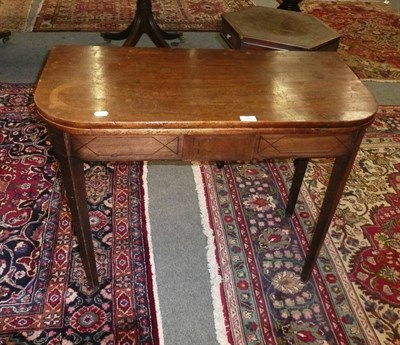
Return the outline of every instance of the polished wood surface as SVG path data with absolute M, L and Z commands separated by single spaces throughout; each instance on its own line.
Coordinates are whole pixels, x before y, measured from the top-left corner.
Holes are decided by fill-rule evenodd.
M 221 36 L 231 48 L 240 49 L 261 49 L 299 51 L 336 51 L 339 45 L 340 35 L 318 19 L 310 14 L 287 11 L 261 6 L 254 6 L 247 9 L 230 13 L 222 14 Z
M 154 48 L 61 46 L 53 48 L 38 83 L 36 98 L 37 107 L 46 119 L 67 132 L 86 135 L 100 129 L 166 129 L 187 128 L 193 130 L 216 128 L 226 128 L 305 127 L 349 127 L 366 122 L 374 111 L 375 103 L 370 93 L 335 53 L 239 51 L 233 50 L 191 50 L 175 49 L 161 50 Z M 256 116 L 257 122 L 240 122 L 240 116 Z M 109 115 L 105 117 L 94 117 L 95 111 L 108 111 Z
M 338 203 L 366 128 L 373 121 L 377 105 L 372 95 L 334 52 L 294 52 L 223 50 L 134 48 L 67 46 L 60 46 L 52 49 L 35 90 L 34 98 L 39 114 L 47 122 L 50 138 L 58 158 L 85 269 L 89 283 L 94 286 L 99 285 L 88 216 L 85 206 L 86 196 L 82 164 L 84 160 L 205 160 L 214 161 L 259 159 L 289 157 L 295 158 L 295 175 L 287 206 L 287 214 L 292 213 L 309 159 L 317 157 L 334 157 L 335 161 L 330 180 L 302 273 L 303 281 L 309 278 Z

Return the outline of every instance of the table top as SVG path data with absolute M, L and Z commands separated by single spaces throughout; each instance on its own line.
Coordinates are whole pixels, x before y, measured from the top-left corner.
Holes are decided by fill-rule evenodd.
M 50 52 L 34 93 L 34 98 L 39 114 L 50 124 L 71 133 L 84 133 L 107 129 L 156 129 L 247 128 L 280 127 L 284 128 L 331 127 L 351 127 L 364 125 L 372 121 L 377 105 L 374 98 L 363 84 L 334 52 L 286 52 L 257 50 L 173 49 L 96 46 L 55 46 Z
M 339 40 L 340 36 L 339 34 L 317 18 L 309 14 L 299 12 L 282 10 L 275 8 L 270 8 L 262 6 L 254 6 L 240 11 L 222 14 L 222 16 L 237 32 L 242 39 L 250 39 L 258 41 L 273 43 L 282 47 L 289 47 L 308 50 L 327 44 L 327 43 Z

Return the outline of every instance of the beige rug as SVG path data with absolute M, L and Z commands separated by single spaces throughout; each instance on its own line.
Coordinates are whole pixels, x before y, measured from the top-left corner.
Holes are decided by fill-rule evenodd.
M 29 13 L 32 1 L 30 0 L 0 0 L 0 30 L 21 31 L 26 31 L 27 20 Z

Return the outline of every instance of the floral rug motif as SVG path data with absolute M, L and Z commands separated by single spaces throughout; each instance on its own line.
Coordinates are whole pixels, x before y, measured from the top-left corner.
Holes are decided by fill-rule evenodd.
M 22 31 L 26 30 L 27 20 L 31 6 L 32 0 L 0 0 L 0 30 Z
M 400 13 L 393 10 L 387 5 L 375 2 L 353 2 L 331 1 L 313 1 L 305 0 L 301 6 L 303 12 L 313 15 L 338 32 L 341 36 L 338 52 L 343 59 L 358 77 L 362 79 L 391 80 L 400 80 Z
M 136 0 L 121 0 L 117 1 L 101 0 L 45 0 L 35 22 L 34 31 L 120 31 L 126 28 L 132 21 L 136 8 Z M 220 17 L 222 13 L 237 11 L 254 5 L 251 0 L 152 0 L 153 15 L 157 23 L 162 29 L 182 31 L 219 31 L 220 25 Z
M 143 163 L 91 163 L 85 166 L 86 186 L 91 196 L 88 201 L 90 220 L 92 225 L 98 270 L 100 275 L 100 288 L 94 292 L 89 289 L 77 249 L 77 243 L 72 234 L 70 214 L 62 190 L 58 167 L 48 140 L 45 127 L 35 112 L 31 86 L 0 84 L 0 324 L 0 344 L 159 344 L 146 223 L 143 182 L 145 177 Z
M 309 165 L 303 186 L 293 216 L 285 216 L 285 204 L 293 175 L 293 163 L 289 160 L 229 163 L 222 170 L 215 166 L 202 164 L 197 168 L 201 185 L 199 195 L 200 201 L 204 199 L 204 220 L 212 234 L 216 262 L 218 266 L 219 282 L 214 294 L 214 302 L 220 308 L 227 340 L 231 344 L 316 344 L 400 344 L 400 301 L 399 297 L 400 275 L 400 107 L 381 106 L 373 126 L 369 128 L 363 142 L 311 279 L 306 283 L 302 283 L 299 275 L 328 180 L 332 160 L 326 159 L 312 160 Z

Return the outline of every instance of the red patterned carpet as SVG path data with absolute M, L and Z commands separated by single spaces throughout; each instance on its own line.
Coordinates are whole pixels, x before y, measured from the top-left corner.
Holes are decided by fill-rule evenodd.
M 298 277 L 314 226 L 332 162 L 328 160 L 315 160 L 308 168 L 304 185 L 293 216 L 289 218 L 285 216 L 285 203 L 293 174 L 291 161 L 276 161 L 230 164 L 219 170 L 216 166 L 202 165 L 194 168 L 198 183 L 200 203 L 204 206 L 204 220 L 212 245 L 211 254 L 216 257 L 210 266 L 220 268 L 214 272 L 214 299 L 219 329 L 227 332 L 220 336 L 233 344 L 370 344 L 400 344 L 400 107 L 387 106 L 379 108 L 379 115 L 365 137 L 348 182 L 311 280 L 304 285 Z
M 318 1 L 311 1 L 305 0 L 302 6 L 303 12 L 311 14 L 327 24 L 341 34 L 340 46 L 338 52 L 346 63 L 355 73 L 361 79 L 393 80 L 400 81 L 400 13 L 390 9 L 390 7 L 381 3 L 367 2 Z
M 103 0 L 45 0 L 35 22 L 34 31 L 119 31 L 125 29 L 132 20 L 136 9 L 136 0 L 121 0 L 117 1 Z M 231 12 L 250 7 L 254 3 L 250 0 L 152 0 L 153 13 L 158 25 L 165 30 L 192 31 L 218 31 L 220 24 L 220 15 L 227 12 Z
M 77 249 L 76 242 L 72 235 L 69 212 L 62 191 L 57 165 L 47 138 L 45 127 L 35 114 L 31 86 L 0 84 L 0 344 L 159 344 L 155 303 L 153 294 L 143 186 L 144 168 L 142 163 L 92 164 L 86 166 L 87 187 L 90 191 L 89 209 L 101 282 L 98 291 L 89 291 Z

